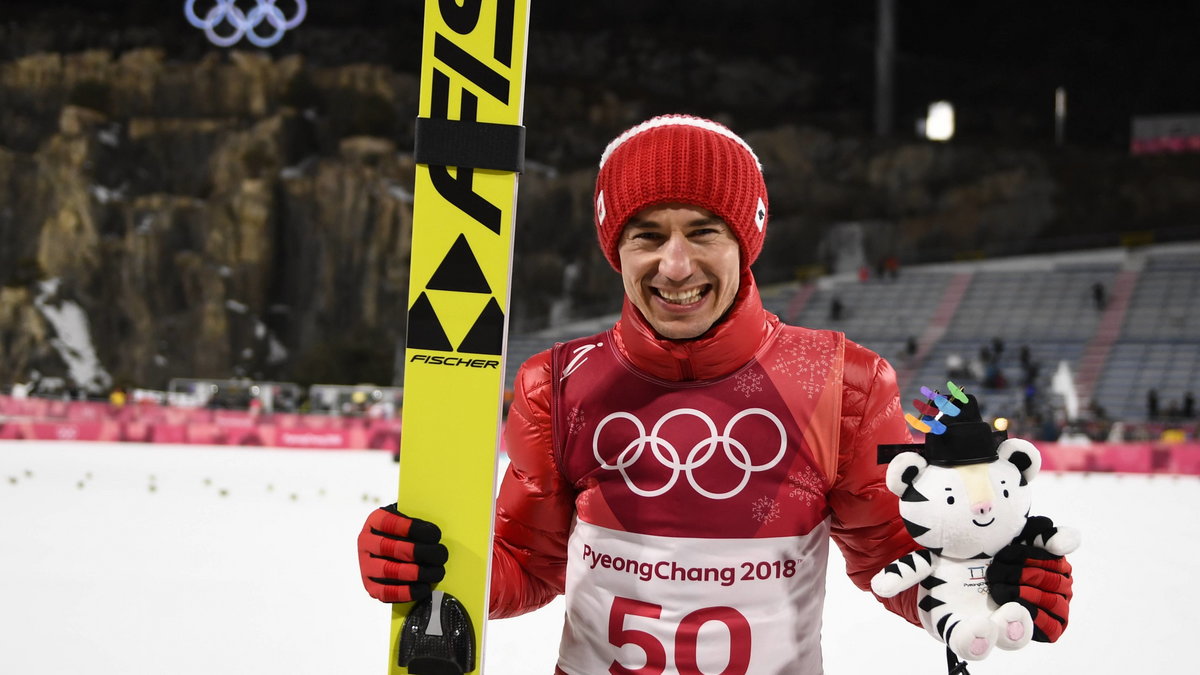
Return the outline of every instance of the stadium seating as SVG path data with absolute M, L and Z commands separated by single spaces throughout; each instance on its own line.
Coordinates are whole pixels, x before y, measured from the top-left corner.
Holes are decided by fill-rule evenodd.
M 910 267 L 894 277 L 860 280 L 857 275 L 826 276 L 811 282 L 773 285 L 762 288 L 764 306 L 791 324 L 837 330 L 886 357 L 896 367 L 904 401 L 917 396 L 920 386 L 940 386 L 948 379 L 947 356 L 958 355 L 976 374 L 962 379 L 979 395 L 987 415 L 1019 415 L 1025 402 L 1027 372 L 1020 357 L 1023 346 L 1037 367 L 1030 393 L 1042 404 L 1061 407 L 1062 403 L 1052 392 L 1052 377 L 1061 362 L 1073 373 L 1083 415 L 1091 415 L 1093 401 L 1110 419 L 1147 420 L 1147 391 L 1157 389 L 1161 415 L 1182 404 L 1184 393 L 1200 394 L 1200 244 L 1192 243 Z M 617 317 L 608 318 L 510 338 L 508 361 L 509 386 L 522 360 L 554 343 L 593 332 Z M 993 353 L 995 370 L 988 382 L 980 356 L 985 348 Z M 839 317 L 832 312 L 835 297 L 842 307 Z M 996 339 L 1003 348 L 994 358 Z M 1095 297 L 1098 284 L 1104 298 Z

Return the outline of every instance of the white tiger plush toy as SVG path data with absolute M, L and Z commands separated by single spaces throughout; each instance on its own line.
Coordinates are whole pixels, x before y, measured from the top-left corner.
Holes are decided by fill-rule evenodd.
M 960 659 L 977 660 L 985 658 L 995 646 L 1010 651 L 1026 646 L 1034 634 L 1030 612 L 1014 601 L 998 606 L 990 597 L 985 573 L 994 555 L 1018 537 L 1057 556 L 1075 551 L 1081 540 L 1078 532 L 1069 528 L 1054 528 L 1048 517 L 1029 518 L 1032 494 L 1030 484 L 1039 472 L 1042 457 L 1036 447 L 1023 439 L 1004 439 L 980 419 L 976 400 L 971 396 L 960 419 L 939 418 L 947 422 L 941 435 L 928 434 L 924 445 L 890 446 L 894 449 L 913 448 L 921 451 L 903 451 L 890 460 L 885 478 L 888 488 L 901 498 L 899 509 L 908 531 L 923 548 L 901 558 L 876 574 L 871 581 L 872 590 L 881 597 L 892 597 L 920 582 L 918 605 L 922 626 L 947 645 Z

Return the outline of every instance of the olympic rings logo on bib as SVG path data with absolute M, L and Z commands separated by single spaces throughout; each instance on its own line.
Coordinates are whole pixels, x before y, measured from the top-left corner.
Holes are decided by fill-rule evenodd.
M 677 483 L 681 473 L 698 494 L 713 500 L 722 500 L 736 496 L 745 488 L 754 473 L 768 470 L 777 465 L 785 455 L 787 443 L 786 432 L 782 423 L 773 413 L 761 408 L 746 409 L 732 417 L 720 433 L 715 423 L 708 415 L 696 409 L 680 408 L 665 414 L 655 424 L 648 435 L 641 420 L 631 413 L 617 412 L 610 414 L 599 423 L 593 436 L 593 453 L 602 469 L 619 471 L 630 490 L 643 497 L 654 497 L 666 493 Z M 750 416 L 762 417 L 773 423 L 778 432 L 779 444 L 774 456 L 764 464 L 754 464 L 746 445 L 732 435 L 736 424 Z M 684 460 L 678 448 L 660 435 L 663 426 L 672 419 L 684 415 L 696 418 L 707 427 L 710 435 L 691 446 Z M 718 446 L 734 469 L 739 469 L 744 473 L 736 486 L 721 492 L 712 491 L 699 484 L 694 472 L 716 458 Z M 628 420 L 634 427 L 638 436 L 628 443 L 611 464 L 601 456 L 599 440 L 602 430 L 618 420 Z M 672 472 L 663 485 L 652 489 L 642 488 L 636 484 L 627 470 L 642 459 L 644 455 Z
M 307 9 L 305 0 L 295 0 L 295 14 L 289 19 L 276 4 L 276 0 L 254 0 L 255 6 L 247 11 L 237 6 L 238 0 L 208 0 L 214 4 L 201 17 L 196 10 L 197 0 L 185 0 L 184 13 L 190 24 L 203 30 L 211 43 L 220 47 L 229 47 L 240 41 L 243 37 L 256 46 L 264 48 L 278 44 L 285 32 L 298 26 L 305 18 Z M 227 35 L 220 35 L 217 30 L 219 26 L 226 26 L 232 31 Z M 266 23 L 266 28 L 261 35 L 258 29 Z

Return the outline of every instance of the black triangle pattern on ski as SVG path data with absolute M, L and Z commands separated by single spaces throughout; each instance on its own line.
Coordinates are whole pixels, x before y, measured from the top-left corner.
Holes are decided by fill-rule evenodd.
M 422 292 L 413 305 L 409 310 L 407 326 L 406 348 L 439 351 L 453 351 L 452 345 L 426 293 Z
M 426 286 L 428 290 L 437 290 L 492 294 L 492 290 L 476 257 L 463 234 L 460 234 L 451 247 Z
M 504 342 L 504 333 L 505 319 L 504 314 L 494 296 L 489 301 L 471 329 L 458 348 L 458 352 L 501 356 Z

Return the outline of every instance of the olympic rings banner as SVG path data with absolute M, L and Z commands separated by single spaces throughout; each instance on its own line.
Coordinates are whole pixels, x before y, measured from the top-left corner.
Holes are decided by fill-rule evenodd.
M 220 47 L 230 47 L 243 39 L 260 48 L 266 48 L 277 44 L 287 31 L 297 27 L 305 18 L 307 9 L 305 0 L 291 0 L 294 4 L 294 14 L 289 18 L 277 4 L 277 0 L 184 0 L 184 15 L 190 24 L 203 30 L 211 43 Z

